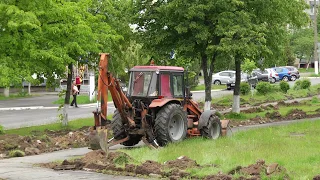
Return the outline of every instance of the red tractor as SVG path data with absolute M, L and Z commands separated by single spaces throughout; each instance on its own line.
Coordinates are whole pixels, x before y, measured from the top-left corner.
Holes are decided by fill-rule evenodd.
M 221 121 L 214 111 L 209 110 L 204 112 L 200 110 L 198 104 L 191 99 L 191 94 L 186 86 L 185 75 L 184 68 L 171 66 L 156 66 L 152 64 L 149 66 L 136 66 L 129 70 L 130 78 L 127 93 L 124 94 L 117 79 L 108 71 L 109 54 L 104 53 L 100 55 L 98 89 L 98 104 L 101 104 L 94 113 L 95 121 L 95 125 L 92 129 L 92 135 L 98 135 L 100 147 L 106 152 L 111 145 L 120 144 L 127 146 L 132 146 L 137 144 L 142 140 L 146 144 L 152 147 L 164 146 L 169 143 L 173 143 L 181 141 L 188 136 L 201 136 L 212 139 L 216 139 L 222 135 L 226 135 L 226 129 L 229 122 L 226 120 Z M 116 109 L 113 115 L 113 120 L 111 121 L 114 138 L 108 140 L 105 132 L 105 127 L 108 122 L 107 117 L 107 107 L 108 91 L 110 92 Z

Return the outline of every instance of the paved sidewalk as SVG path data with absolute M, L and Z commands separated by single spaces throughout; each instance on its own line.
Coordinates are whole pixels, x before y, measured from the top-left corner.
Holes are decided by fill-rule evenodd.
M 13 158 L 0 160 L 0 179 L 3 178 L 7 180 L 55 180 L 59 179 L 68 180 L 89 179 L 96 180 L 129 180 L 140 179 L 142 178 L 137 178 L 125 176 L 120 176 L 108 175 L 100 173 L 89 172 L 83 171 L 57 171 L 50 169 L 38 167 L 33 164 L 40 163 L 45 163 L 72 158 L 77 156 L 81 156 L 91 151 L 87 148 L 79 148 L 73 149 L 60 151 L 32 156 L 29 156 L 17 158 Z

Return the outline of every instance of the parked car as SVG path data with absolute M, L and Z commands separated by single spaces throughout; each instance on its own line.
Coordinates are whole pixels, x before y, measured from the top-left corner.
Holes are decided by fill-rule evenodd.
M 258 69 L 256 69 L 252 71 L 251 76 L 253 77 L 257 77 L 258 81 L 262 81 L 274 83 L 275 81 L 273 80 L 275 80 L 272 76 L 272 71 L 269 69 L 262 70 Z
M 300 76 L 299 72 L 297 68 L 293 66 L 283 66 L 283 68 L 285 68 L 289 70 L 291 72 L 289 74 L 291 75 L 291 79 L 289 80 L 294 81 L 295 81 L 295 80 L 300 78 Z
M 229 70 L 225 71 L 222 71 L 217 73 L 212 76 L 212 80 L 213 84 L 218 85 L 225 84 L 229 83 L 227 82 L 230 81 L 235 74 L 235 71 Z
M 230 90 L 234 88 L 235 86 L 235 82 L 236 78 L 235 77 L 235 73 L 231 78 L 226 85 L 227 85 L 227 90 Z M 244 82 L 248 82 L 248 79 L 249 77 L 247 73 L 241 73 L 241 80 L 239 81 Z
M 277 72 L 279 76 L 279 80 L 288 81 L 292 78 L 291 73 L 287 68 L 279 67 L 273 67 L 275 68 L 271 68 L 273 69 Z

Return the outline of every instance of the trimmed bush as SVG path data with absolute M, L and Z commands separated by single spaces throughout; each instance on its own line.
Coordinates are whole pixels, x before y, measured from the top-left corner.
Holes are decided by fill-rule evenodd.
M 289 83 L 284 81 L 281 81 L 279 85 L 280 85 L 280 89 L 283 93 L 287 93 L 287 92 L 290 88 Z
M 0 125 L 0 134 L 4 134 L 5 132 L 4 131 L 4 127 Z
M 311 85 L 311 83 L 309 79 L 303 79 L 301 83 L 301 89 L 309 89 Z
M 273 91 L 273 89 L 272 85 L 268 82 L 259 82 L 256 87 L 257 92 L 260 94 L 264 95 Z
M 249 94 L 250 90 L 250 85 L 249 84 L 245 82 L 241 82 L 240 85 L 240 92 L 242 95 L 246 95 Z
M 303 81 L 299 80 L 296 80 L 298 81 L 295 81 L 293 88 L 294 90 L 298 90 L 301 89 L 301 82 Z
M 305 89 L 309 89 L 311 85 L 311 83 L 309 79 L 302 79 L 304 80 L 299 80 L 295 82 L 293 89 L 296 90 Z

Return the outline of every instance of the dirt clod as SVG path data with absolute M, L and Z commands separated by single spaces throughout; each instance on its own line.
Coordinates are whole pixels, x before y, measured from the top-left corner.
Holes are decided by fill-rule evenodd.
M 167 161 L 165 164 L 166 166 L 170 168 L 174 168 L 183 169 L 183 170 L 188 168 L 198 166 L 198 165 L 195 160 L 193 160 L 185 156 L 182 156 L 180 157 L 175 160 Z
M 135 169 L 136 174 L 149 175 L 150 173 L 157 174 L 161 174 L 161 169 L 162 165 L 157 162 L 149 160 L 148 160 L 142 164 L 141 165 L 136 167 L 136 171 Z
M 317 175 L 313 177 L 313 180 L 320 180 L 320 175 Z

